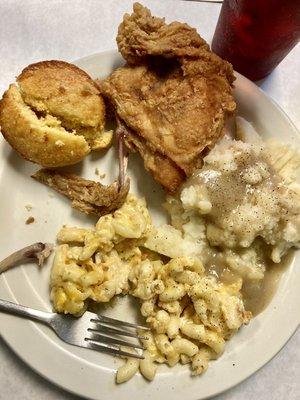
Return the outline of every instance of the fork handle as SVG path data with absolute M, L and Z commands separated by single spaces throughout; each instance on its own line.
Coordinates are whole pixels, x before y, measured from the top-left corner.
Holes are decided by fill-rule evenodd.
M 49 324 L 54 315 L 53 313 L 50 313 L 37 310 L 27 307 L 14 303 L 4 300 L 0 300 L 0 311 L 2 311 L 13 314 L 42 322 Z

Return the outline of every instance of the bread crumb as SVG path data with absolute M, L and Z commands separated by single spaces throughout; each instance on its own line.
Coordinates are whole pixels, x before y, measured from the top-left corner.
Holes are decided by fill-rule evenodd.
M 26 221 L 25 224 L 28 225 L 34 223 L 32 222 L 36 222 L 35 221 L 34 217 L 30 216 Z
M 101 136 L 97 138 L 95 138 L 93 143 L 92 146 L 92 150 L 98 150 L 102 149 L 107 148 L 112 144 L 113 136 L 113 130 L 109 130 L 111 131 L 102 132 Z
M 66 144 L 61 140 L 57 140 L 55 143 L 55 145 L 59 147 L 62 147 Z
M 33 208 L 31 204 L 27 204 L 26 206 L 25 204 L 25 207 L 28 212 L 32 210 L 32 208 Z
M 95 168 L 95 174 L 99 176 L 100 179 L 104 179 L 106 176 L 106 174 L 105 173 L 101 174 L 100 173 L 99 169 L 97 168 Z

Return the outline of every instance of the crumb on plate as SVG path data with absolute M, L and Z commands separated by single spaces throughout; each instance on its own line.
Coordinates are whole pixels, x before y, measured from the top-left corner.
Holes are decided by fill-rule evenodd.
M 31 224 L 35 222 L 35 218 L 31 216 L 28 218 L 27 219 L 25 223 L 27 225 Z
M 99 169 L 96 167 L 95 170 L 95 175 L 99 176 L 100 179 L 104 179 L 106 176 L 106 174 L 104 173 L 101 174 Z

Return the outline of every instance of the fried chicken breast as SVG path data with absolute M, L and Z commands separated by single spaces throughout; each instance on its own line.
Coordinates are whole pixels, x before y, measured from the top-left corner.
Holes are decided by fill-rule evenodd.
M 150 170 L 156 180 L 170 192 L 175 192 L 180 185 L 202 162 L 202 154 L 204 150 L 213 146 L 221 138 L 226 117 L 235 110 L 235 102 L 232 95 L 232 84 L 234 80 L 232 66 L 210 51 L 207 44 L 194 29 L 185 24 L 177 22 L 166 24 L 163 18 L 151 17 L 151 11 L 135 2 L 132 15 L 126 14 L 119 27 L 117 39 L 118 47 L 127 64 L 113 72 L 101 85 L 101 91 L 111 102 L 119 119 L 129 128 L 125 140 L 130 149 L 138 151 L 143 158 L 146 169 Z

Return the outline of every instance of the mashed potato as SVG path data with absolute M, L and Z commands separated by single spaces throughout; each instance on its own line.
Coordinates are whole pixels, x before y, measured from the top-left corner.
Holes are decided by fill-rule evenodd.
M 256 238 L 260 238 L 269 246 L 272 260 L 278 263 L 290 247 L 298 246 L 300 242 L 300 199 L 299 192 L 285 184 L 268 161 L 265 155 L 268 150 L 262 146 L 253 145 L 224 138 L 204 160 L 204 167 L 196 173 L 180 194 L 180 199 L 184 211 L 189 212 L 191 217 L 194 212 L 202 216 L 206 225 L 206 236 L 210 245 L 233 249 L 250 247 Z
M 198 252 L 207 268 L 222 278 L 223 271 L 228 269 L 235 275 L 239 276 L 246 282 L 263 280 L 268 259 L 275 263 L 279 263 L 290 248 L 300 246 L 300 187 L 295 180 L 300 164 L 299 154 L 287 146 L 283 146 L 273 141 L 264 144 L 252 128 L 251 135 L 246 135 L 239 125 L 238 134 L 243 139 L 251 139 L 251 143 L 246 143 L 241 140 L 234 140 L 229 137 L 223 138 L 205 158 L 203 167 L 195 173 L 184 186 L 177 197 L 167 197 L 166 207 L 171 217 L 172 225 L 181 231 L 185 239 L 194 239 L 198 244 Z M 239 119 L 239 123 L 244 127 L 247 122 Z

